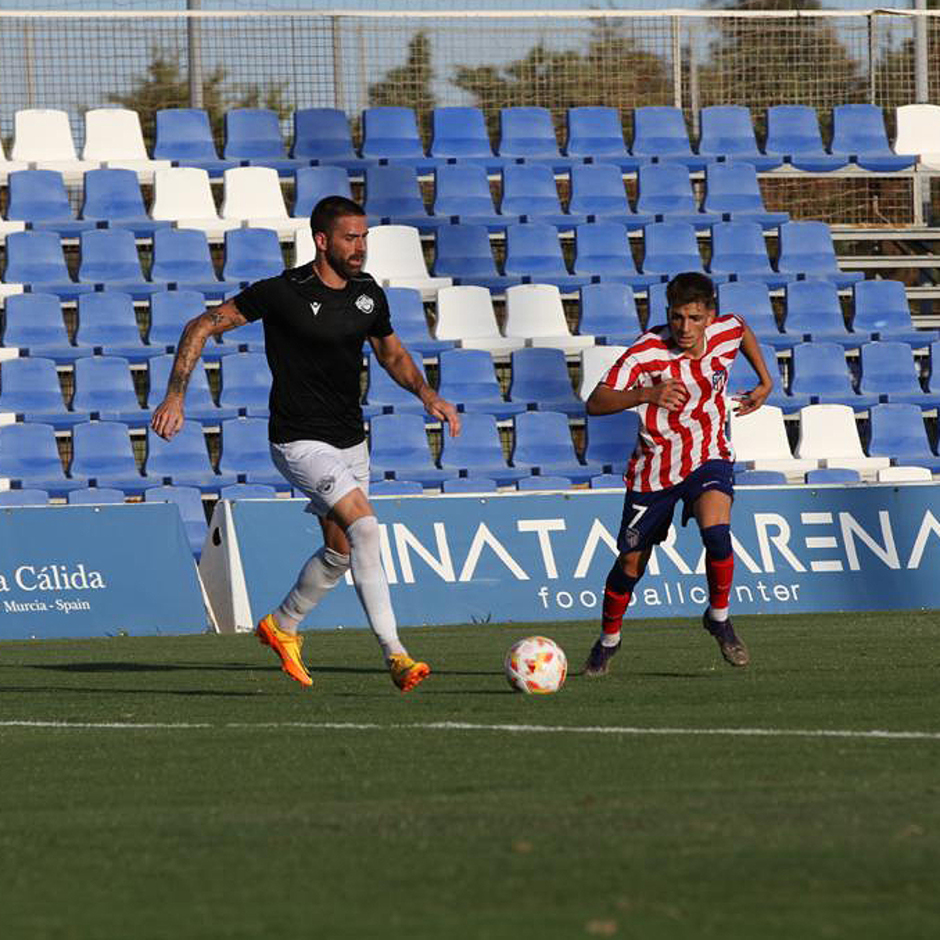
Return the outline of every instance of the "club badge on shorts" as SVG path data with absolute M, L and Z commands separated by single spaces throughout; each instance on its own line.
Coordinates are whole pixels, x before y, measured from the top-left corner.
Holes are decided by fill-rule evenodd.
M 328 496 L 333 490 L 335 483 L 335 478 L 332 476 L 325 476 L 316 482 L 315 489 L 318 494 L 322 496 Z
M 374 308 L 374 302 L 373 298 L 365 294 L 360 294 L 355 301 L 355 306 L 363 313 L 368 314 L 372 312 Z

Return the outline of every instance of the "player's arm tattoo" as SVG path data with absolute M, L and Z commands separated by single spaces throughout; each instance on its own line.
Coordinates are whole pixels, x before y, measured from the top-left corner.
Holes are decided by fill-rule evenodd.
M 229 301 L 210 309 L 189 321 L 183 330 L 167 385 L 167 394 L 184 396 L 192 372 L 202 353 L 205 343 L 209 336 L 217 335 L 245 324 L 247 320 L 238 310 L 233 302 Z

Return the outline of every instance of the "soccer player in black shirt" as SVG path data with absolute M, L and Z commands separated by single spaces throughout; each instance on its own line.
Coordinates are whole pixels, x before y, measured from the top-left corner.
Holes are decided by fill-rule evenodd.
M 299 623 L 348 569 L 395 684 L 404 692 L 419 684 L 431 671 L 426 663 L 413 661 L 400 641 L 380 553 L 379 526 L 368 498 L 369 459 L 359 402 L 362 343 L 368 338 L 378 361 L 399 384 L 419 397 L 429 414 L 447 424 L 452 437 L 460 432 L 457 409 L 431 389 L 392 329 L 385 292 L 362 269 L 366 252 L 367 224 L 362 207 L 343 196 L 330 196 L 317 203 L 310 220 L 317 252 L 314 261 L 253 284 L 233 298 L 190 320 L 183 330 L 163 401 L 153 412 L 152 427 L 162 438 L 169 439 L 183 426 L 185 387 L 207 339 L 257 319 L 263 319 L 266 353 L 272 376 L 269 429 L 272 460 L 290 484 L 310 498 L 307 510 L 319 516 L 325 544 L 304 564 L 294 585 L 280 605 L 257 624 L 256 636 L 279 655 L 284 672 L 305 686 L 313 684 L 301 657 L 302 638 L 298 633 Z

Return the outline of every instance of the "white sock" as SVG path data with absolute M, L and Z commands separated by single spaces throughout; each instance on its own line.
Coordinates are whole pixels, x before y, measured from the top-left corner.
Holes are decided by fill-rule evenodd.
M 718 622 L 726 622 L 729 618 L 729 607 L 721 608 L 716 608 L 709 605 L 708 614 L 710 620 Z
M 407 653 L 398 637 L 396 619 L 392 608 L 387 580 L 381 560 L 380 549 L 379 526 L 376 516 L 360 517 L 347 528 L 346 534 L 350 544 L 351 571 L 355 587 L 372 629 L 381 647 L 386 661 L 390 656 Z
M 294 633 L 306 614 L 315 607 L 326 593 L 338 583 L 350 566 L 350 556 L 338 552 L 326 546 L 322 546 L 305 564 L 298 575 L 295 585 L 272 615 L 279 629 Z
M 600 639 L 603 647 L 615 647 L 620 643 L 621 635 L 619 631 L 615 634 L 611 633 L 607 633 L 602 631 Z

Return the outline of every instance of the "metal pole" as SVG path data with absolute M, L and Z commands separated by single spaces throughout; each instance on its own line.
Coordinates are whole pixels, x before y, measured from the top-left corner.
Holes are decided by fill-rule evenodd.
M 698 57 L 696 45 L 696 35 L 693 27 L 690 23 L 688 38 L 690 103 L 693 136 L 696 140 L 700 134 L 699 117 L 701 104 L 698 68 Z
M 914 58 L 915 80 L 915 103 L 929 103 L 928 58 L 928 49 L 927 34 L 928 23 L 925 15 L 915 17 Z M 922 11 L 927 10 L 927 0 L 914 0 L 915 9 Z
M 342 46 L 341 25 L 339 17 L 333 16 L 331 20 L 332 46 L 334 101 L 334 108 L 345 112 L 345 97 L 343 81 L 343 63 Z
M 673 69 L 674 95 L 674 105 L 681 110 L 682 107 L 682 73 L 680 25 L 681 21 L 678 17 L 672 17 L 672 47 Z
M 877 74 L 875 40 L 875 18 L 877 14 L 872 13 L 867 16 L 868 32 L 868 52 L 869 74 L 869 104 L 875 105 L 877 96 L 876 85 Z
M 203 76 L 201 52 L 200 22 L 197 17 L 189 16 L 187 20 L 188 60 L 188 75 L 190 107 L 203 109 Z M 199 10 L 201 6 L 201 0 L 187 0 L 187 11 L 194 11 Z

